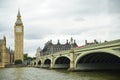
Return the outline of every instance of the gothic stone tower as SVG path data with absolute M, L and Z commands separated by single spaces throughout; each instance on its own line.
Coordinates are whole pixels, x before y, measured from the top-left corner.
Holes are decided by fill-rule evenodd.
M 23 47 L 24 33 L 24 27 L 22 22 L 21 19 L 20 11 L 18 11 L 17 19 L 14 26 L 14 40 L 15 46 L 14 44 L 15 49 L 14 56 L 14 61 L 18 60 L 22 60 L 23 62 Z

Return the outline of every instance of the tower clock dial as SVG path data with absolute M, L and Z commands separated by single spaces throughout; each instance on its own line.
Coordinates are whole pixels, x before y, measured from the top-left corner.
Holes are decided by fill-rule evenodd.
M 16 32 L 22 32 L 22 28 L 19 26 L 16 27 Z

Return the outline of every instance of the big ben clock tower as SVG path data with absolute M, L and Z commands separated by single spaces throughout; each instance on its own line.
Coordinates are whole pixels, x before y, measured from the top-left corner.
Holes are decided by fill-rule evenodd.
M 22 60 L 23 62 L 23 47 L 24 33 L 24 27 L 22 22 L 21 19 L 20 11 L 18 11 L 17 19 L 14 26 L 14 45 L 15 49 L 14 56 L 14 61 L 18 60 Z

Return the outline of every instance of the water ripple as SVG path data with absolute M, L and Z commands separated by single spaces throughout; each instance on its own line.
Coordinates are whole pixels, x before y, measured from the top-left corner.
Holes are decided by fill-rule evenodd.
M 71 72 L 64 70 L 52 70 L 37 68 L 1 68 L 0 71 L 0 80 L 119 80 L 120 78 L 120 76 L 119 78 L 120 74 L 118 73 L 114 73 L 110 72 L 112 73 L 104 72 Z

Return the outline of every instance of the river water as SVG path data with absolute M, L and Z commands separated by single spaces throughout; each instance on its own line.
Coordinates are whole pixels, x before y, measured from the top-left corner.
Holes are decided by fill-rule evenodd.
M 70 72 L 66 70 L 51 70 L 47 69 L 35 68 L 30 68 L 26 67 L 24 68 L 1 68 L 0 71 L 0 80 L 120 80 L 120 74 L 119 70 L 118 72 L 113 71 L 115 72 L 110 71 L 112 72 L 107 72 L 109 71 L 105 72 L 105 71 L 100 72 L 96 71 L 92 72 L 88 71 L 87 72 L 83 71 L 75 72 Z

